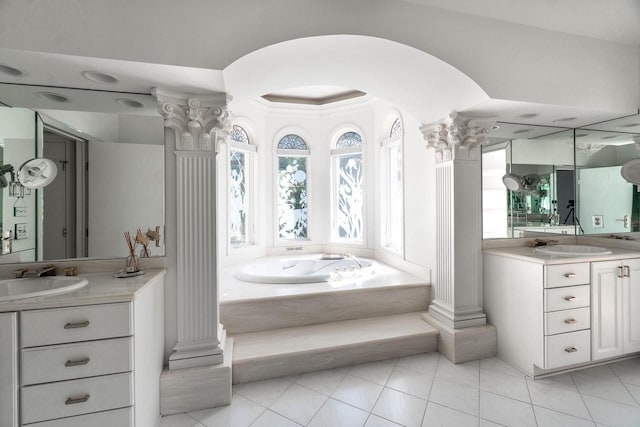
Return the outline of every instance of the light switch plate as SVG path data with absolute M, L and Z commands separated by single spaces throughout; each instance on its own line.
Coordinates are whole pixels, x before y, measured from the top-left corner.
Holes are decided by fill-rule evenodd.
M 14 207 L 14 217 L 26 217 L 27 215 L 27 208 L 25 207 Z

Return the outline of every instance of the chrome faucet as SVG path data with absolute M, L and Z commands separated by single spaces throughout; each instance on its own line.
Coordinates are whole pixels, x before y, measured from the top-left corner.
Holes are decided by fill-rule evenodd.
M 56 274 L 55 266 L 52 264 L 48 264 L 38 269 L 31 271 L 27 269 L 19 269 L 12 272 L 15 278 L 39 277 L 46 276 L 55 276 Z

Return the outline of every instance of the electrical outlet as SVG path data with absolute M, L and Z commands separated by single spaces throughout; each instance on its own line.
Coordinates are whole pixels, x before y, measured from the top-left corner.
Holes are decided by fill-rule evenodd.
M 603 215 L 593 215 L 592 218 L 592 224 L 593 228 L 604 228 Z

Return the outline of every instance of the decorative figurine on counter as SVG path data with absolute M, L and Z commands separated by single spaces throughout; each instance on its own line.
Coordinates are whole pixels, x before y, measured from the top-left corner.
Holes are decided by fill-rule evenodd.
M 145 274 L 145 270 L 140 268 L 139 262 L 136 253 L 136 248 L 138 244 L 143 244 L 143 249 L 142 253 L 145 253 L 148 258 L 148 251 L 146 245 L 147 240 L 138 228 L 135 240 L 134 238 L 133 240 L 129 232 L 124 232 L 124 237 L 129 251 L 129 255 L 126 260 L 127 260 L 126 269 L 114 273 L 114 277 L 119 278 L 124 278 L 137 276 Z

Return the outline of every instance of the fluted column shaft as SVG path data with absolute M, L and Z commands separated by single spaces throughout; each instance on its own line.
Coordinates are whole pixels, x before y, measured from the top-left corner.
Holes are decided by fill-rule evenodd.
M 486 135 L 493 127 L 493 122 L 473 120 L 453 113 L 448 120 L 420 127 L 429 148 L 435 149 L 436 165 L 436 267 L 434 282 L 435 298 L 429 309 L 430 315 L 450 328 L 459 328 L 482 325 L 487 322 L 482 306 L 482 262 L 481 181 L 481 164 L 480 147 Z
M 228 135 L 226 95 L 204 97 L 175 95 L 155 90 L 154 94 L 158 100 L 160 112 L 165 119 L 165 127 L 173 129 L 176 140 L 176 207 L 176 211 L 177 227 L 176 231 L 177 257 L 177 342 L 169 358 L 170 370 L 223 363 L 225 332 L 219 321 L 217 244 L 216 239 L 216 157 L 218 143 Z

